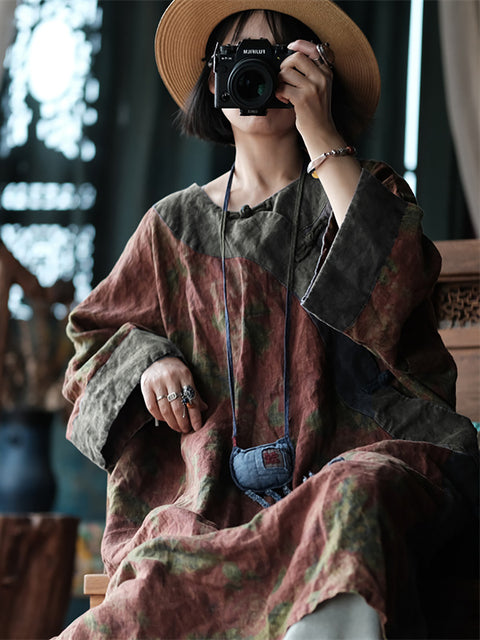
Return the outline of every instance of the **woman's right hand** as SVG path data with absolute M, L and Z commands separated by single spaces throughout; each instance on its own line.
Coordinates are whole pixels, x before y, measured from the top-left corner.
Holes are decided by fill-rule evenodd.
M 144 371 L 141 378 L 141 389 L 147 409 L 155 419 L 166 422 L 170 428 L 181 433 L 189 433 L 192 429 L 197 432 L 203 425 L 201 414 L 207 407 L 196 390 L 190 370 L 178 357 L 166 357 L 155 362 Z M 182 389 L 187 385 L 195 389 L 195 396 L 190 406 L 184 405 L 181 398 Z M 177 393 L 177 398 L 170 401 L 167 398 L 168 394 Z

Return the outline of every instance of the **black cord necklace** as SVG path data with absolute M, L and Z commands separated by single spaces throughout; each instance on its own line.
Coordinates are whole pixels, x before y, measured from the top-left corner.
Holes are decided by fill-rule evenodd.
M 235 388 L 230 323 L 227 299 L 227 286 L 225 252 L 227 214 L 235 166 L 233 165 L 230 172 L 224 201 L 220 232 L 226 336 L 226 344 L 229 388 L 232 411 L 232 438 L 233 446 L 230 458 L 230 471 L 235 484 L 249 497 L 264 507 L 269 507 L 270 503 L 262 496 L 267 496 L 277 501 L 290 492 L 295 459 L 295 451 L 289 435 L 289 410 L 290 406 L 289 371 L 289 350 L 291 291 L 293 282 L 294 260 L 300 210 L 306 172 L 302 170 L 298 185 L 292 227 L 287 279 L 284 332 L 284 363 L 283 372 L 284 394 L 284 436 L 275 442 L 242 450 L 237 443 L 238 430 L 237 425 L 235 399 Z

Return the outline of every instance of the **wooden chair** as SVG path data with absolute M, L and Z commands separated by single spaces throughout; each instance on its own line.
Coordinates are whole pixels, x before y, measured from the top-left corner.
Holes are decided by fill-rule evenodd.
M 109 580 L 108 576 L 105 574 L 86 574 L 84 577 L 84 594 L 89 596 L 89 601 L 90 609 L 102 603 L 105 598 L 106 591 L 108 586 Z
M 435 292 L 434 298 L 440 333 L 445 344 L 453 356 L 458 367 L 457 394 L 457 411 L 475 422 L 480 422 L 480 239 L 470 240 L 446 241 L 436 243 L 443 260 L 442 269 Z
M 442 339 L 454 357 L 458 368 L 457 395 L 457 411 L 469 417 L 472 421 L 480 423 L 480 246 L 480 240 L 437 241 L 436 245 L 442 256 L 443 261 L 441 274 L 434 295 L 434 300 Z M 84 593 L 90 597 L 90 607 L 96 606 L 103 601 L 108 583 L 108 576 L 101 574 L 90 574 L 84 576 Z M 459 589 L 465 591 L 465 595 L 475 600 L 478 596 L 478 582 L 474 579 L 461 582 Z M 461 594 L 457 591 L 456 599 Z

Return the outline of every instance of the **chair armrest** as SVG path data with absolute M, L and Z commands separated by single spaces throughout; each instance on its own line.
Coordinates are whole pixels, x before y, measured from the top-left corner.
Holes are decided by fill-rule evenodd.
M 90 608 L 97 606 L 103 602 L 110 578 L 104 574 L 86 574 L 84 577 L 84 594 L 90 597 Z

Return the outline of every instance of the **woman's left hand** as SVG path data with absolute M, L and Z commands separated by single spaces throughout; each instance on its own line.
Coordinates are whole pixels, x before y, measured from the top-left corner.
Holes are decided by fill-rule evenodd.
M 315 44 L 304 40 L 298 40 L 289 44 L 288 48 L 295 51 L 282 62 L 279 75 L 279 86 L 276 93 L 276 97 L 285 102 L 289 102 L 294 106 L 296 117 L 296 126 L 311 156 L 317 155 L 331 149 L 345 144 L 337 130 L 332 116 L 331 103 L 333 73 L 329 66 L 320 59 L 319 53 Z

